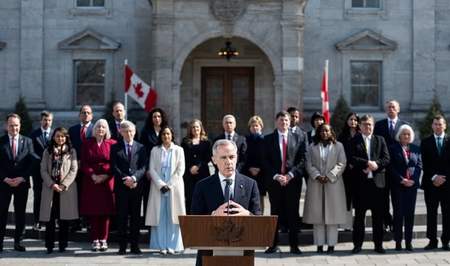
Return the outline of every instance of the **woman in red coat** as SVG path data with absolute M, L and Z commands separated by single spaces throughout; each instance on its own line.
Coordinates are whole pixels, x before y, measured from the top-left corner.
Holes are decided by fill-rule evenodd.
M 107 242 L 110 216 L 115 214 L 115 206 L 113 190 L 114 180 L 110 168 L 110 147 L 117 142 L 110 138 L 111 136 L 107 121 L 103 119 L 99 119 L 94 126 L 94 137 L 87 138 L 83 140 L 82 149 L 82 155 L 81 166 L 84 175 L 83 179 L 81 196 L 81 214 L 89 217 L 91 227 L 90 232 L 93 243 L 92 246 L 92 251 L 106 251 L 108 247 Z

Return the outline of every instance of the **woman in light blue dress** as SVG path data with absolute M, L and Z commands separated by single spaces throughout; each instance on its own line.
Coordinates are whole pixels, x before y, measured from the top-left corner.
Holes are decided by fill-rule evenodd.
M 151 178 L 151 183 L 150 194 L 147 206 L 146 221 L 146 225 L 151 226 L 150 249 L 154 249 L 158 250 L 163 254 L 173 254 L 184 249 L 182 241 L 178 218 L 178 215 L 186 215 L 184 200 L 185 201 L 183 176 L 185 169 L 185 165 L 184 152 L 182 148 L 174 143 L 173 130 L 167 126 L 161 129 L 158 138 L 158 146 L 152 148 L 149 166 L 149 170 Z

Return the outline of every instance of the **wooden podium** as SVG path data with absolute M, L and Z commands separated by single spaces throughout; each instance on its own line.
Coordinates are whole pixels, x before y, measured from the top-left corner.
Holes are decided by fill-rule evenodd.
M 203 266 L 228 266 L 232 265 L 247 266 L 254 265 L 254 249 L 264 249 L 269 246 L 272 246 L 276 229 L 277 216 L 220 216 L 198 215 L 184 215 L 179 217 L 180 225 L 184 246 L 194 249 L 199 249 L 203 250 L 202 259 Z

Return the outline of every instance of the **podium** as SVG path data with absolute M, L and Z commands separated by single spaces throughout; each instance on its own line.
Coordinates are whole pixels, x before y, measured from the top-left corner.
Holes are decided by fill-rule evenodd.
M 277 220 L 278 216 L 220 216 L 198 215 L 184 215 L 179 217 L 180 225 L 184 246 L 194 249 L 202 249 L 202 262 L 203 266 L 228 266 L 232 265 L 247 266 L 254 265 L 254 250 L 259 249 L 264 249 L 269 246 L 272 246 L 276 229 Z

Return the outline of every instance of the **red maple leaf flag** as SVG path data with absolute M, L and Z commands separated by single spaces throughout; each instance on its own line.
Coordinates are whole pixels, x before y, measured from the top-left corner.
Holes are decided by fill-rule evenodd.
M 322 85 L 321 93 L 322 103 L 322 113 L 325 119 L 326 124 L 327 123 L 330 123 L 329 113 L 329 109 L 328 90 L 328 60 L 326 60 L 323 74 Z
M 132 98 L 137 102 L 144 108 L 146 112 L 149 112 L 152 108 L 156 106 L 157 94 L 155 90 L 149 86 L 135 74 L 133 72 L 126 64 L 125 67 L 125 93 Z

